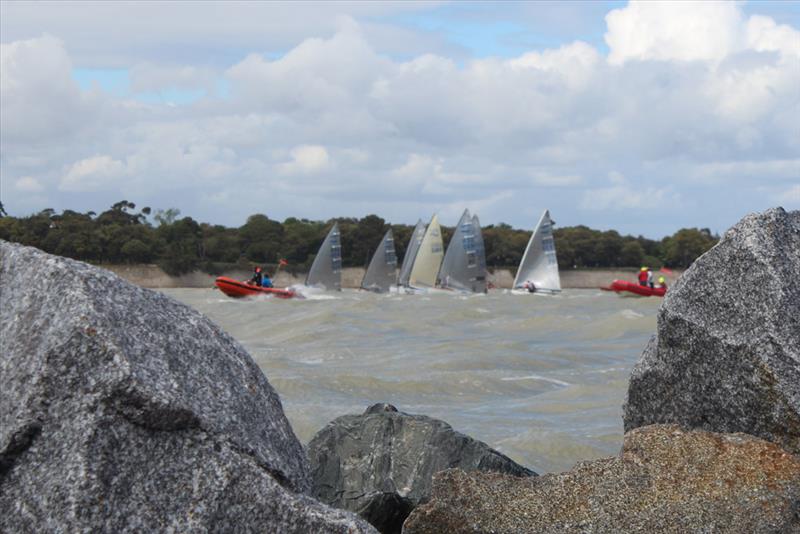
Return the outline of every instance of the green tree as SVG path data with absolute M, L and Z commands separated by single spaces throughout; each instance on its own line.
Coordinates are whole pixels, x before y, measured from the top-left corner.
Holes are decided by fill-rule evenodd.
M 715 245 L 719 237 L 712 236 L 710 230 L 704 229 L 691 228 L 678 230 L 673 236 L 663 239 L 664 259 L 668 267 L 688 268 L 694 260 Z
M 165 210 L 157 210 L 155 214 L 154 213 L 154 218 L 159 225 L 159 226 L 166 225 L 170 225 L 174 223 L 177 219 L 180 214 L 180 210 L 175 208 L 169 208 Z
M 638 241 L 634 240 L 626 241 L 621 249 L 619 266 L 633 267 L 642 265 L 645 254 L 644 249 Z
M 200 258 L 199 254 L 202 240 L 202 231 L 199 224 L 188 216 L 171 224 L 163 224 L 157 228 L 157 233 L 164 243 L 163 252 L 158 263 L 167 274 L 177 275 L 189 272 L 196 269 L 200 266 Z
M 248 260 L 259 263 L 275 262 L 282 245 L 284 229 L 280 223 L 269 219 L 266 215 L 258 214 L 249 217 L 246 223 L 238 230 L 242 247 Z
M 134 238 L 126 242 L 121 248 L 121 255 L 127 263 L 146 263 L 150 261 L 152 257 L 150 247 L 138 239 Z
M 370 260 L 372 255 L 386 232 L 387 226 L 383 218 L 373 214 L 370 214 L 359 220 L 352 232 L 350 241 L 350 251 L 348 251 L 348 260 L 347 264 L 355 266 L 366 266 Z
M 324 239 L 327 229 L 325 223 L 305 219 L 289 218 L 283 222 L 284 232 L 284 239 L 281 254 L 289 263 L 289 269 L 293 271 L 307 269 L 310 265 L 313 257 Z

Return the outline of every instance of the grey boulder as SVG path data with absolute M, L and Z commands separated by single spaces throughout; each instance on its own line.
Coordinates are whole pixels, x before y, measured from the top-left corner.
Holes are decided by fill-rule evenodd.
M 0 241 L 0 511 L 1 532 L 157 532 L 310 532 L 365 532 L 373 530 L 356 516 L 330 508 L 305 495 L 310 483 L 308 461 L 284 414 L 278 395 L 241 345 L 200 314 L 162 294 L 130 285 L 110 272 L 34 249 Z
M 787 533 L 800 531 L 800 459 L 775 444 L 743 434 L 719 434 L 702 431 L 685 431 L 674 425 L 654 425 L 634 430 L 626 434 L 620 456 L 578 463 L 570 472 L 520 479 L 505 475 L 448 470 L 435 475 L 431 500 L 415 509 L 404 524 L 403 534 L 437 534 L 447 532 L 508 534 L 537 533 L 689 533 Z
M 535 476 L 535 473 L 523 467 L 481 442 L 454 431 L 446 422 L 425 416 L 402 413 L 390 404 L 377 404 L 368 408 L 363 415 L 348 415 L 337 418 L 316 434 L 308 446 L 313 482 L 312 494 L 321 501 L 337 507 L 356 512 L 383 532 L 399 532 L 405 519 L 414 507 L 429 498 L 433 473 L 455 467 L 468 471 L 476 470 L 501 472 L 517 476 Z
M 800 211 L 788 212 L 779 208 L 746 217 L 728 231 L 717 245 L 697 260 L 668 292 L 659 313 L 657 331 L 632 372 L 624 410 L 625 430 L 655 423 L 676 423 L 688 428 L 699 428 L 721 432 L 744 432 L 778 443 L 796 454 L 800 454 Z

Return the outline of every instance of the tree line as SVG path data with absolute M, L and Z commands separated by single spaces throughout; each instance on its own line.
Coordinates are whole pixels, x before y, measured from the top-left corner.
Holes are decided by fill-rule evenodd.
M 359 218 L 339 218 L 326 221 L 316 221 L 291 217 L 281 222 L 262 214 L 251 215 L 242 227 L 234 228 L 198 222 L 174 209 L 152 211 L 149 206 L 137 210 L 134 203 L 123 199 L 101 213 L 66 210 L 60 213 L 47 209 L 26 217 L 10 217 L 0 208 L 0 238 L 39 248 L 50 253 L 98 264 L 123 264 L 156 263 L 169 274 L 177 275 L 197 269 L 216 274 L 235 266 L 249 269 L 254 264 L 273 266 L 281 259 L 287 259 L 289 271 L 300 272 L 307 270 L 330 227 L 338 221 L 341 234 L 342 262 L 345 267 L 361 267 L 366 265 L 387 229 L 393 230 L 398 259 L 402 261 L 413 229 L 412 225 L 390 224 L 376 214 Z M 686 228 L 660 240 L 621 235 L 615 231 L 601 231 L 582 226 L 555 228 L 554 236 L 560 269 L 638 267 L 639 266 L 685 268 L 720 239 L 707 229 Z M 500 223 L 482 228 L 487 265 L 490 269 L 507 268 L 515 269 L 520 261 L 531 232 Z M 444 243 L 448 243 L 455 228 L 442 226 Z

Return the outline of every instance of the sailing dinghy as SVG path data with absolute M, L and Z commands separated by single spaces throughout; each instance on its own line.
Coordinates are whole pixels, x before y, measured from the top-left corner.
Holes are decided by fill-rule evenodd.
M 309 287 L 319 288 L 330 291 L 341 291 L 341 271 L 342 267 L 340 233 L 338 227 L 338 223 L 335 223 L 327 235 L 320 248 L 314 260 L 306 278 L 305 285 Z
M 484 248 L 478 219 L 470 215 L 469 210 L 465 210 L 460 219 L 444 256 L 439 274 L 439 283 L 441 288 L 465 292 L 486 292 L 486 269 Z
M 397 261 L 392 230 L 388 229 L 381 242 L 373 255 L 364 277 L 361 283 L 361 288 L 378 293 L 388 292 L 391 286 L 396 280 Z
M 524 291 L 532 293 L 555 293 L 561 291 L 560 280 L 552 228 L 553 223 L 550 217 L 549 210 L 545 210 L 533 232 L 527 246 L 520 264 L 512 287 L 515 292 Z
M 428 225 L 416 255 L 406 286 L 408 292 L 426 292 L 435 287 L 440 267 L 443 257 L 443 247 L 440 224 L 435 214 Z
M 425 234 L 426 230 L 426 226 L 422 220 L 418 220 L 410 238 L 400 270 L 397 281 L 398 288 L 408 286 L 408 282 L 416 256 Z

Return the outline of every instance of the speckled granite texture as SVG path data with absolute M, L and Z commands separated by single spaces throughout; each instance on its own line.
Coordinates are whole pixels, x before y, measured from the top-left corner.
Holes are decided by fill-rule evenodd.
M 787 533 L 800 531 L 800 459 L 775 444 L 743 434 L 720 434 L 703 431 L 686 431 L 675 425 L 654 425 L 627 432 L 621 453 L 618 457 L 578 463 L 570 472 L 518 479 L 507 475 L 449 470 L 435 474 L 431 501 L 414 509 L 404 525 L 403 534 L 476 533 L 689 533 Z
M 535 476 L 535 473 L 520 465 L 483 443 L 455 431 L 443 421 L 425 416 L 402 413 L 390 404 L 377 404 L 370 407 L 361 415 L 348 415 L 337 418 L 315 435 L 308 447 L 312 470 L 313 489 L 312 494 L 323 502 L 358 513 L 384 533 L 399 532 L 403 522 L 412 509 L 430 495 L 433 474 L 444 469 L 457 467 L 466 471 L 476 470 L 500 472 L 520 476 Z
M 800 211 L 788 212 L 778 208 L 746 217 L 726 233 L 718 244 L 695 262 L 669 291 L 659 312 L 657 334 L 650 342 L 632 373 L 624 411 L 625 430 L 655 423 L 675 423 L 688 428 L 699 428 L 720 432 L 744 432 L 778 443 L 796 454 L 800 454 Z
M 254 362 L 237 342 L 200 314 L 159 293 L 133 286 L 107 271 L 0 240 L 0 511 L 0 532 L 366 532 L 374 530 L 353 514 L 330 508 L 302 494 L 310 486 L 308 461 L 284 414 L 278 396 Z

